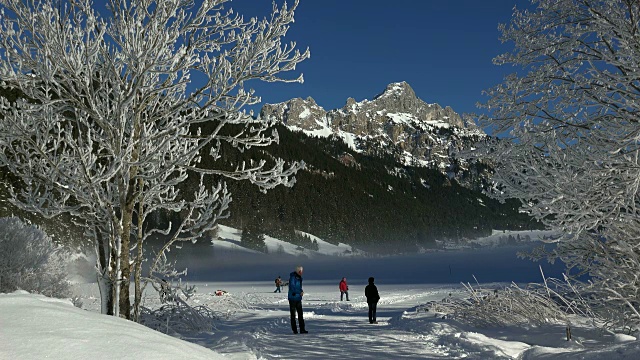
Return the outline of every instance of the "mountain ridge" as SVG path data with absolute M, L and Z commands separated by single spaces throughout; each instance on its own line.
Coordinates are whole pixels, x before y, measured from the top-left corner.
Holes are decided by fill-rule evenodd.
M 366 99 L 359 102 L 350 97 L 342 108 L 327 111 L 312 98 L 295 98 L 276 104 L 265 104 L 260 112 L 260 118 L 278 121 L 293 131 L 300 131 L 312 136 L 329 137 L 333 136 L 339 138 L 355 151 L 369 155 L 378 155 L 382 152 L 393 155 L 402 165 L 419 166 L 438 169 L 455 177 L 461 165 L 466 169 L 466 163 L 457 156 L 459 152 L 473 149 L 473 144 L 488 136 L 473 123 L 465 123 L 460 115 L 449 106 L 443 107 L 435 103 L 428 103 L 419 98 L 409 84 L 403 81 L 389 84 L 385 89 L 371 100 Z

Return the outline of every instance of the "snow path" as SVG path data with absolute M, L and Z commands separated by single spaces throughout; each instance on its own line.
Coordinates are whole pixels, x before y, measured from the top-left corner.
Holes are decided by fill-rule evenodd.
M 364 285 L 350 285 L 350 301 L 340 301 L 337 286 L 305 284 L 303 304 L 306 327 L 310 334 L 293 335 L 291 331 L 286 291 L 280 294 L 273 293 L 273 287 L 266 285 L 255 285 L 249 288 L 244 284 L 227 283 L 214 287 L 210 284 L 200 284 L 201 291 L 193 300 L 200 304 L 206 304 L 213 309 L 220 309 L 223 301 L 228 301 L 229 297 L 248 299 L 252 308 L 239 310 L 227 321 L 218 322 L 212 334 L 201 334 L 182 338 L 224 354 L 251 352 L 261 359 L 341 359 L 345 357 L 361 359 L 386 358 L 425 359 L 454 359 L 471 358 L 494 359 L 512 359 L 530 346 L 523 343 L 490 339 L 478 334 L 471 334 L 457 328 L 452 322 L 415 313 L 417 306 L 431 300 L 440 300 L 452 291 L 459 295 L 461 290 L 439 285 L 428 287 L 421 285 L 397 285 L 393 287 L 378 284 L 381 294 L 381 300 L 378 306 L 378 324 L 369 324 L 367 314 L 368 309 L 364 295 Z M 219 288 L 230 292 L 226 297 L 215 297 L 208 292 Z
M 454 320 L 435 317 L 433 313 L 422 311 L 424 304 L 433 300 L 438 301 L 450 296 L 457 297 L 464 296 L 463 288 L 455 284 L 400 284 L 377 282 L 381 298 L 378 308 L 378 325 L 368 323 L 363 281 L 353 280 L 349 285 L 351 302 L 340 301 L 337 281 L 305 281 L 303 305 L 308 334 L 291 334 L 286 293 L 273 293 L 274 287 L 268 282 L 260 281 L 208 282 L 196 283 L 199 292 L 190 300 L 193 304 L 206 305 L 221 315 L 210 332 L 173 335 L 212 350 L 224 358 L 243 359 L 413 359 L 554 359 L 616 360 L 637 359 L 640 352 L 640 342 L 631 336 L 607 334 L 587 324 L 585 319 L 573 319 L 573 341 L 566 342 L 564 325 L 558 325 L 479 328 L 466 325 Z M 84 309 L 94 312 L 99 310 L 97 285 L 90 284 L 75 284 L 74 291 L 82 297 Z M 159 306 L 159 302 L 150 295 L 145 298 L 145 305 L 153 307 Z M 214 296 L 217 289 L 229 291 L 227 296 Z M 113 319 L 104 319 L 101 324 Z M 112 341 L 123 340 L 115 337 Z M 88 314 L 97 317 L 102 315 Z

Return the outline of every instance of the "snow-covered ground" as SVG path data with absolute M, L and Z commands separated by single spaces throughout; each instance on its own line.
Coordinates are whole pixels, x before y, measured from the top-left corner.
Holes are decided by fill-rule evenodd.
M 21 293 L 0 294 L 0 359 L 84 359 L 140 358 L 167 359 L 231 358 L 236 359 L 330 359 L 334 358 L 375 359 L 407 358 L 417 359 L 640 359 L 640 343 L 634 337 L 600 331 L 581 318 L 571 318 L 573 341 L 566 341 L 565 324 L 479 328 L 423 310 L 428 302 L 468 296 L 459 282 L 474 282 L 474 276 L 485 285 L 504 288 L 512 281 L 523 283 L 541 280 L 538 264 L 515 257 L 516 252 L 532 248 L 532 243 L 501 247 L 486 247 L 476 250 L 443 251 L 405 256 L 327 256 L 344 252 L 346 245 L 331 245 L 319 239 L 320 251 L 303 253 L 297 250 L 266 254 L 248 251 L 221 243 L 233 244 L 239 234 L 229 227 L 221 232 L 223 238 L 210 244 L 192 244 L 170 254 L 178 259 L 178 267 L 189 267 L 187 280 L 198 286 L 198 292 L 188 301 L 193 305 L 205 305 L 218 314 L 210 332 L 169 333 L 171 337 L 128 321 L 98 314 L 100 308 L 98 289 L 94 282 L 81 282 L 82 276 L 75 277 L 74 293 L 82 300 L 82 309 L 74 308 L 70 302 Z M 297 264 L 305 266 L 303 303 L 308 334 L 293 335 L 290 328 L 286 286 L 283 293 L 274 293 L 273 279 L 279 275 L 286 281 Z M 381 295 L 378 311 L 378 325 L 368 324 L 364 289 L 368 276 L 374 276 Z M 343 276 L 347 277 L 351 302 L 341 302 L 337 284 Z M 560 277 L 562 265 L 541 263 L 546 276 Z M 148 293 L 143 304 L 152 309 L 161 306 L 157 294 Z M 267 238 L 267 246 L 281 245 L 277 239 Z M 216 290 L 225 290 L 227 295 L 215 296 Z M 77 267 L 86 273 L 92 266 Z
M 20 291 L 9 294 L 0 294 L 0 359 L 159 359 L 203 359 L 223 358 L 223 356 L 201 346 L 166 335 L 130 321 L 76 308 L 69 300 L 52 299 L 41 295 L 35 295 Z M 256 357 L 247 353 L 228 358 L 239 359 L 251 359 Z
M 507 244 L 511 241 L 517 243 L 534 242 L 546 237 L 550 237 L 557 234 L 553 231 L 538 230 L 530 231 L 529 230 L 523 231 L 511 231 L 493 230 L 490 236 L 469 240 L 469 243 L 473 243 L 482 246 L 498 246 Z
M 169 337 L 131 322 L 97 314 L 98 305 L 96 284 L 78 284 L 75 289 L 83 298 L 85 311 L 75 308 L 68 302 L 20 293 L 0 295 L 0 359 L 32 359 L 48 357 L 54 359 L 110 359 L 114 358 L 167 359 L 231 358 L 236 359 L 393 359 L 398 358 L 423 359 L 637 359 L 640 354 L 640 343 L 630 336 L 603 333 L 575 319 L 572 341 L 566 341 L 564 324 L 541 327 L 476 328 L 420 310 L 422 304 L 450 296 L 465 296 L 460 286 L 436 284 L 411 285 L 378 283 L 381 298 L 378 308 L 378 324 L 368 324 L 363 285 L 350 285 L 350 302 L 340 301 L 337 285 L 304 280 L 305 296 L 303 302 L 308 334 L 291 334 L 286 293 L 273 293 L 273 286 L 260 282 L 198 283 L 199 291 L 191 301 L 195 304 L 205 305 L 229 315 L 217 320 L 211 332 L 181 335 L 184 341 Z M 226 290 L 228 295 L 213 296 L 216 289 Z M 157 305 L 150 296 L 146 305 Z
M 511 246 L 540 241 L 540 239 L 554 235 L 554 231 L 538 230 L 508 231 L 493 230 L 491 235 L 479 238 L 461 240 L 457 242 L 447 241 L 436 241 L 440 246 L 439 250 L 429 249 L 424 250 L 429 252 L 443 250 L 459 250 L 483 247 Z M 269 254 L 284 254 L 311 257 L 327 255 L 332 256 L 366 256 L 366 252 L 343 243 L 333 244 L 325 241 L 315 235 L 299 231 L 300 234 L 308 236 L 312 241 L 316 241 L 320 247 L 317 251 L 306 249 L 279 239 L 269 236 L 265 236 L 265 244 Z M 257 251 L 245 248 L 241 244 L 242 231 L 225 225 L 218 225 L 217 236 L 209 241 L 214 249 L 235 251 L 239 252 L 260 253 Z

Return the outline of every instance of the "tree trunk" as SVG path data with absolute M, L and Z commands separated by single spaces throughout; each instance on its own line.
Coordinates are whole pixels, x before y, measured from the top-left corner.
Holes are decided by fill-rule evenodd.
M 101 306 L 101 314 L 114 315 L 114 310 L 113 283 L 109 271 L 109 258 L 110 254 L 108 250 L 108 245 L 100 232 L 96 228 L 97 248 L 97 258 L 96 262 L 97 280 L 100 292 Z
M 110 277 L 113 281 L 112 286 L 113 296 L 113 316 L 120 316 L 119 304 L 120 292 L 120 258 L 119 253 L 121 246 L 121 240 L 114 234 L 111 240 L 111 258 Z
M 130 285 L 131 270 L 130 253 L 131 229 L 137 194 L 142 190 L 138 188 L 139 183 L 134 180 L 137 174 L 138 170 L 136 166 L 132 166 L 126 179 L 126 185 L 122 188 L 127 190 L 122 209 L 122 246 L 120 256 L 122 273 L 121 278 L 120 295 L 119 299 L 120 303 L 120 316 L 131 320 Z M 139 158 L 140 137 L 141 125 L 140 114 L 137 112 L 134 121 L 133 138 L 135 145 L 131 155 L 131 159 L 133 163 L 137 162 Z M 136 285 L 136 295 L 139 282 L 139 278 L 133 281 Z
M 134 305 L 134 321 L 140 322 L 140 309 L 142 293 L 141 284 L 141 267 L 143 259 L 143 238 L 144 234 L 143 230 L 144 220 L 143 214 L 144 208 L 142 202 L 138 203 L 137 218 L 137 253 L 134 265 L 134 282 L 135 286 Z M 142 180 L 138 180 L 140 190 L 143 185 Z
M 121 271 L 120 280 L 119 303 L 119 316 L 131 320 L 130 288 L 130 278 L 131 274 L 130 257 L 130 234 L 132 215 L 132 210 L 133 206 L 127 206 L 123 212 L 122 225 L 123 223 L 122 230 L 120 256 L 120 267 Z
M 134 321 L 140 322 L 140 308 L 142 295 L 141 282 L 141 261 L 136 261 L 134 269 L 134 282 L 135 286 L 134 303 Z
M 113 306 L 114 304 L 113 289 L 113 285 L 111 281 L 108 276 L 104 273 L 98 273 L 97 280 L 100 292 L 101 304 L 101 313 L 108 315 L 114 315 L 114 310 Z

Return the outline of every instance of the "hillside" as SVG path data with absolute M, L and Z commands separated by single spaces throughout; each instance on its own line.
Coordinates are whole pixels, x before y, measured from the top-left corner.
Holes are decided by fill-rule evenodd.
M 266 235 L 264 241 L 267 254 L 288 255 L 312 257 L 317 256 L 354 256 L 363 255 L 363 252 L 344 243 L 334 244 L 329 243 L 313 235 L 300 232 L 297 233 L 301 236 L 308 237 L 315 245 L 315 249 L 311 249 L 312 246 L 307 247 L 301 246 Z M 210 242 L 204 242 L 208 245 L 212 245 L 215 250 L 229 250 L 241 252 L 258 253 L 260 252 L 245 247 L 241 240 L 243 231 L 222 225 L 218 225 L 216 233 Z
M 225 225 L 240 229 L 255 225 L 269 235 L 288 241 L 295 240 L 295 230 L 307 232 L 333 243 L 343 242 L 366 250 L 389 251 L 409 251 L 417 246 L 434 247 L 436 240 L 450 240 L 486 236 L 494 229 L 527 229 L 539 227 L 530 218 L 518 212 L 518 203 L 514 201 L 502 204 L 487 197 L 478 191 L 462 186 L 436 169 L 403 165 L 390 155 L 380 157 L 364 154 L 350 147 L 337 137 L 312 137 L 303 132 L 291 130 L 281 124 L 276 126 L 281 144 L 259 149 L 251 149 L 242 153 L 223 148 L 221 163 L 229 167 L 253 159 L 283 158 L 287 161 L 303 160 L 308 166 L 297 174 L 297 183 L 291 188 L 278 187 L 264 194 L 248 183 L 228 182 L 228 186 L 233 195 L 230 218 L 223 221 Z M 185 186 L 186 191 L 195 184 L 195 175 L 193 181 Z M 207 166 L 207 156 L 202 161 Z

